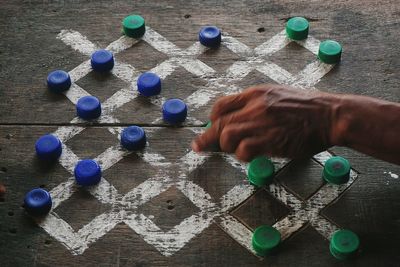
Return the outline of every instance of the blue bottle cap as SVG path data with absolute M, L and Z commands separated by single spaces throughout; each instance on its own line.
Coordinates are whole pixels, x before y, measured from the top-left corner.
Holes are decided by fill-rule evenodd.
M 50 161 L 57 160 L 60 156 L 62 152 L 62 146 L 61 142 L 58 138 L 53 135 L 49 134 L 48 134 L 41 137 L 36 141 L 35 146 L 36 153 L 39 159 L 44 160 Z
M 185 103 L 181 100 L 179 99 L 169 99 L 164 103 L 162 107 L 163 117 L 164 121 L 165 121 L 171 124 L 179 124 L 185 121 L 187 114 L 187 107 Z
M 80 118 L 87 120 L 95 119 L 99 117 L 101 114 L 101 104 L 97 97 L 91 96 L 85 96 L 81 98 L 80 98 L 76 104 L 77 114 Z
M 100 181 L 102 174 L 100 166 L 95 160 L 89 159 L 86 159 L 79 161 L 75 167 L 74 171 L 75 179 L 77 184 L 83 186 L 90 186 L 98 184 Z
M 50 194 L 46 190 L 39 188 L 37 188 L 32 190 L 25 195 L 24 202 L 24 207 L 28 214 L 32 216 L 42 216 L 48 214 L 51 209 L 52 205 L 52 200 Z
M 91 65 L 93 70 L 97 72 L 107 72 L 113 69 L 114 65 L 114 59 L 113 55 L 110 51 L 104 50 L 97 50 L 92 54 L 91 59 Z
M 125 149 L 130 150 L 139 150 L 144 148 L 146 144 L 146 137 L 145 132 L 141 127 L 137 126 L 131 126 L 124 129 L 121 135 L 121 144 Z
M 69 89 L 71 85 L 71 82 L 70 75 L 66 72 L 62 70 L 55 70 L 48 75 L 47 80 L 47 85 L 49 90 L 53 92 L 58 93 L 65 91 Z
M 207 47 L 217 47 L 220 45 L 221 41 L 221 32 L 217 27 L 213 26 L 206 26 L 201 29 L 199 33 L 199 40 L 201 44 Z
M 160 93 L 161 89 L 161 80 L 158 75 L 154 74 L 156 73 L 147 72 L 140 75 L 137 81 L 137 86 L 139 93 L 145 96 L 152 96 L 157 95 Z

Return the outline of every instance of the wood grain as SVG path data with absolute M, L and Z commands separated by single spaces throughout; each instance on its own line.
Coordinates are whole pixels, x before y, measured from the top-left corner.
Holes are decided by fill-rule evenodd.
M 400 167 L 376 160 L 343 148 L 333 148 L 334 153 L 347 157 L 360 176 L 353 186 L 331 205 L 322 210 L 321 215 L 342 227 L 352 229 L 360 236 L 362 247 L 360 255 L 354 261 L 338 262 L 329 253 L 328 242 L 310 226 L 305 226 L 283 243 L 279 254 L 263 259 L 256 257 L 235 241 L 214 222 L 174 255 L 165 257 L 122 222 L 90 246 L 82 255 L 74 256 L 56 240 L 52 238 L 27 215 L 21 206 L 25 193 L 36 186 L 50 190 L 71 176 L 60 164 L 48 165 L 40 164 L 34 154 L 34 142 L 43 134 L 53 132 L 61 125 L 68 125 L 75 116 L 75 107 L 65 96 L 52 94 L 46 89 L 45 80 L 50 71 L 56 69 L 71 70 L 88 58 L 73 50 L 56 37 L 62 29 L 72 29 L 81 33 L 99 47 L 104 47 L 121 36 L 120 25 L 122 18 L 131 13 L 140 13 L 146 20 L 146 24 L 183 50 L 196 42 L 199 27 L 214 24 L 253 49 L 284 29 L 285 20 L 293 16 L 305 16 L 311 23 L 310 33 L 319 40 L 334 39 L 340 42 L 344 49 L 342 61 L 316 85 L 318 89 L 329 92 L 362 94 L 400 102 L 400 48 L 398 44 L 400 6 L 396 0 L 372 1 L 288 1 L 183 1 L 168 1 L 3 1 L 0 6 L 0 181 L 6 188 L 6 192 L 0 201 L 0 266 L 314 266 L 397 266 L 400 259 L 398 248 L 400 240 L 400 179 L 393 178 L 388 172 L 400 174 Z M 158 225 L 167 231 L 184 218 L 197 211 L 186 197 L 172 187 L 143 206 L 143 213 L 153 216 Z M 259 190 L 230 213 L 252 229 L 262 223 L 272 224 L 290 211 L 265 191 Z M 189 180 L 203 187 L 216 200 L 245 176 L 218 159 L 211 159 L 189 176 Z M 103 173 L 105 178 L 120 192 L 124 194 L 155 174 L 159 170 L 131 154 Z M 175 162 L 188 151 L 194 133 L 185 127 L 171 128 L 160 122 L 156 126 L 164 127 L 152 137 L 149 151 L 163 154 L 168 161 Z M 306 199 L 320 186 L 319 166 L 312 160 L 309 164 L 291 163 L 275 179 L 292 192 Z M 56 209 L 59 215 L 70 222 L 74 229 L 78 229 L 98 214 L 114 208 L 100 203 L 82 190 Z M 94 157 L 118 142 L 117 136 L 110 134 L 106 123 L 91 126 L 66 143 L 80 157 Z M 140 97 L 120 107 L 114 114 L 121 126 L 133 124 L 147 125 L 161 116 L 160 108 Z M 168 58 L 144 42 L 117 55 L 116 59 L 132 65 L 139 71 L 147 71 Z M 178 67 L 164 82 L 163 96 L 185 98 L 207 82 Z M 92 73 L 78 81 L 79 85 L 103 101 L 127 84 L 112 76 L 103 77 Z M 270 60 L 295 74 L 311 61 L 313 56 L 301 47 L 292 45 L 271 56 Z M 202 54 L 198 58 L 221 74 L 234 62 L 241 58 L 224 47 Z M 274 82 L 257 71 L 253 71 L 237 84 L 241 89 L 257 83 Z M 201 120 L 193 125 L 200 128 L 206 122 L 214 99 L 210 103 L 188 114 Z

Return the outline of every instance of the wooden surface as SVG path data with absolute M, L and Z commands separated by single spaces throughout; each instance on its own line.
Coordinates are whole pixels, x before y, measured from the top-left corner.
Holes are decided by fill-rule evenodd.
M 25 193 L 36 186 L 51 190 L 72 176 L 61 164 L 49 166 L 39 163 L 34 154 L 34 143 L 42 134 L 55 132 L 61 126 L 72 127 L 71 121 L 75 116 L 75 107 L 67 97 L 49 93 L 45 85 L 46 76 L 52 69 L 64 69 L 68 72 L 89 58 L 55 37 L 65 28 L 77 31 L 99 47 L 104 47 L 120 37 L 120 22 L 129 13 L 140 13 L 146 20 L 147 25 L 183 50 L 196 42 L 199 28 L 204 25 L 214 24 L 252 49 L 265 42 L 284 29 L 285 21 L 292 16 L 303 16 L 309 18 L 311 25 L 310 34 L 319 40 L 334 39 L 342 43 L 344 51 L 341 63 L 328 72 L 315 87 L 324 91 L 362 94 L 400 102 L 400 47 L 398 43 L 400 6 L 397 1 L 381 1 L 378 6 L 374 1 L 208 1 L 174 1 L 128 1 L 1 1 L 0 8 L 0 181 L 6 186 L 7 192 L 0 204 L 0 266 L 274 266 L 397 266 L 400 261 L 400 178 L 395 178 L 400 172 L 400 167 L 376 160 L 347 149 L 333 148 L 331 152 L 348 158 L 359 178 L 335 201 L 319 213 L 338 227 L 352 229 L 361 239 L 361 253 L 353 260 L 340 263 L 329 254 L 329 242 L 308 222 L 283 242 L 278 254 L 262 259 L 255 256 L 222 228 L 220 218 L 213 219 L 208 226 L 171 255 L 166 256 L 125 223 L 121 222 L 93 243 L 81 254 L 75 255 L 25 213 L 21 206 Z M 174 163 L 168 173 L 173 182 L 178 181 L 180 158 L 190 152 L 190 143 L 197 130 L 207 122 L 207 116 L 215 99 L 195 110 L 189 109 L 189 115 L 198 119 L 178 128 L 171 128 L 160 122 L 150 124 L 160 117 L 160 109 L 145 98 L 139 97 L 116 109 L 113 115 L 119 122 L 84 125 L 85 129 L 65 143 L 80 158 L 92 158 L 118 143 L 117 135 L 110 133 L 108 126 L 144 125 L 150 133 L 148 152 L 163 155 L 166 161 Z M 163 231 L 169 231 L 186 218 L 201 211 L 175 184 L 142 205 L 135 211 L 148 217 Z M 245 201 L 229 209 L 228 213 L 251 231 L 260 224 L 272 225 L 291 213 L 291 208 L 275 198 L 267 189 L 258 189 Z M 246 175 L 230 165 L 221 155 L 214 155 L 198 168 L 187 174 L 187 179 L 205 190 L 215 204 L 237 183 L 245 183 Z M 291 162 L 277 174 L 275 181 L 293 195 L 305 202 L 323 186 L 320 176 L 322 167 L 314 158 L 303 162 Z M 92 221 L 96 216 L 120 208 L 113 205 L 102 203 L 85 189 L 77 188 L 70 198 L 59 205 L 53 211 L 77 231 Z M 103 177 L 122 194 L 126 194 L 160 172 L 160 168 L 150 164 L 137 155 L 130 154 L 103 172 Z M 150 70 L 170 57 L 142 42 L 116 55 L 117 60 L 131 65 L 139 72 Z M 186 98 L 208 82 L 179 67 L 164 79 L 162 96 Z M 268 57 L 271 61 L 295 75 L 316 58 L 312 53 L 293 43 Z M 130 84 L 110 74 L 105 77 L 90 73 L 76 83 L 103 101 Z M 219 49 L 202 53 L 197 58 L 215 70 L 214 76 L 222 75 L 233 63 L 244 59 L 223 46 Z M 235 84 L 242 88 L 258 83 L 276 82 L 258 71 L 254 70 Z

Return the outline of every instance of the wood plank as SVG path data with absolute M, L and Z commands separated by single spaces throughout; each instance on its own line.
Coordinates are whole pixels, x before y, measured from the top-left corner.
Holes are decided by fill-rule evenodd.
M 340 92 L 364 94 L 399 102 L 400 96 L 398 88 L 399 78 L 397 37 L 399 33 L 398 27 L 393 26 L 398 20 L 395 15 L 398 8 L 394 1 L 386 1 L 388 4 L 374 8 L 374 12 L 367 8 L 351 2 L 346 4 L 336 1 L 322 6 L 317 1 L 307 5 L 286 5 L 285 0 L 277 4 L 266 4 L 261 1 L 256 1 L 250 6 L 245 6 L 239 1 L 230 2 L 230 16 L 225 14 L 226 4 L 213 4 L 212 12 L 204 9 L 192 4 L 178 12 L 173 2 L 163 8 L 159 5 L 152 3 L 137 3 L 133 5 L 123 2 L 119 2 L 109 7 L 101 3 L 69 3 L 64 5 L 30 1 L 23 4 L 15 2 L 2 5 L 3 16 L 2 23 L 3 41 L 0 48 L 2 65 L 0 86 L 2 87 L 0 109 L 9 111 L 0 113 L 0 123 L 13 124 L 25 123 L 58 124 L 69 123 L 75 115 L 75 108 L 65 97 L 52 94 L 47 91 L 45 85 L 46 76 L 51 70 L 59 68 L 71 71 L 88 57 L 70 48 L 60 40 L 55 38 L 62 29 L 72 29 L 85 36 L 96 45 L 103 47 L 120 37 L 119 26 L 121 20 L 129 10 L 136 10 L 144 16 L 149 26 L 182 49 L 192 45 L 197 39 L 197 30 L 206 23 L 216 24 L 235 38 L 252 48 L 268 40 L 274 35 L 284 29 L 285 20 L 292 14 L 298 14 L 311 18 L 311 34 L 321 40 L 328 38 L 335 39 L 342 43 L 344 50 L 342 62 L 317 85 L 319 89 L 332 92 Z M 141 71 L 145 71 L 166 59 L 165 55 L 150 48 L 146 51 L 139 47 L 138 50 L 132 48 L 117 57 Z M 290 71 L 301 69 L 305 63 L 310 61 L 310 53 L 303 53 L 304 49 L 285 49 L 271 57 L 272 61 L 285 67 Z M 78 82 L 92 93 L 96 93 L 104 99 L 121 87 L 111 77 L 102 83 L 90 76 Z M 227 52 L 225 47 L 219 52 L 202 54 L 200 59 L 220 72 L 236 60 L 237 56 Z M 144 104 L 136 103 L 138 114 L 124 111 L 124 106 L 115 113 L 121 123 L 149 123 L 159 118 L 160 114 L 150 114 L 140 111 Z M 175 90 L 174 94 L 168 96 L 184 97 L 187 93 L 187 84 L 180 82 L 185 81 L 197 88 L 199 78 L 187 73 L 178 73 L 165 90 L 171 87 Z M 26 112 L 17 107 L 30 107 L 30 112 Z M 260 26 L 264 27 L 265 32 L 256 32 Z M 206 117 L 200 116 L 201 121 L 206 123 Z M 185 18 L 184 14 L 191 14 L 190 18 Z M 99 87 L 92 87 L 100 82 Z M 16 35 L 15 28 L 19 29 Z

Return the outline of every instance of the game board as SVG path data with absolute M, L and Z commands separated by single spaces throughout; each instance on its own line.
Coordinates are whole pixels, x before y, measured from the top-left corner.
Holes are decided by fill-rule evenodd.
M 234 156 L 220 153 L 195 154 L 190 149 L 191 139 L 204 130 L 212 106 L 218 97 L 240 91 L 249 86 L 263 82 L 294 85 L 301 90 L 320 90 L 325 92 L 362 94 L 394 101 L 400 101 L 399 89 L 398 3 L 394 0 L 384 0 L 378 5 L 373 1 L 235 1 L 120 1 L 8 1 L 1 4 L 0 81 L 0 181 L 7 190 L 0 204 L 0 266 L 266 266 L 396 266 L 400 259 L 397 245 L 400 240 L 400 198 L 399 167 L 345 148 L 335 147 L 304 161 L 273 159 L 277 171 L 272 185 L 258 189 L 250 185 L 246 176 L 246 165 L 237 161 Z M 361 242 L 360 252 L 354 260 L 339 262 L 329 252 L 329 237 L 338 228 L 347 228 L 358 234 Z M 262 258 L 255 255 L 251 245 L 252 231 L 261 224 L 274 225 L 282 234 L 283 240 L 277 254 Z M 21 205 L 26 193 L 37 186 L 50 191 L 55 205 L 44 220 L 32 219 Z M 333 155 L 344 156 L 353 166 L 350 182 L 341 186 L 327 185 L 321 177 L 324 161 Z M 103 170 L 103 178 L 98 186 L 86 189 L 76 186 L 72 174 L 76 162 L 84 157 L 99 160 Z M 60 161 L 50 166 L 40 163 L 35 154 L 35 140 L 47 133 L 54 133 L 63 141 L 64 149 Z M 172 127 L 161 120 L 161 105 L 167 98 L 179 97 L 189 105 L 188 120 L 180 127 Z M 131 153 L 120 147 L 119 135 L 122 129 L 132 124 L 139 125 L 146 131 L 148 144 L 143 152 Z M 90 123 L 76 118 L 75 102 L 81 97 L 89 94 L 100 98 L 104 114 L 96 121 Z M 163 80 L 163 90 L 158 97 L 145 98 L 136 93 L 136 78 L 145 71 L 155 71 Z M 91 71 L 89 59 L 92 52 L 103 47 L 114 52 L 116 63 L 114 70 L 109 75 L 99 75 Z M 132 13 L 140 14 L 146 19 L 147 33 L 140 41 L 121 36 L 121 19 Z M 336 65 L 321 64 L 316 57 L 319 42 L 326 39 L 336 39 L 343 47 L 342 61 Z M 304 42 L 290 42 L 285 36 L 284 25 L 292 16 L 304 16 L 310 23 L 310 37 Z M 73 81 L 72 88 L 63 95 L 51 93 L 45 85 L 47 74 L 56 68 L 69 72 Z M 223 32 L 222 45 L 217 49 L 208 49 L 198 43 L 198 32 L 203 25 L 217 25 Z
M 187 179 L 188 175 L 205 162 L 209 154 L 199 155 L 191 151 L 175 162 L 168 162 L 162 154 L 150 153 L 146 150 L 138 154 L 143 160 L 159 169 L 157 175 L 148 179 L 126 194 L 120 194 L 111 183 L 104 178 L 99 185 L 89 189 L 90 193 L 101 202 L 119 207 L 96 217 L 77 231 L 55 213 L 51 212 L 39 225 L 74 254 L 82 254 L 89 246 L 119 223 L 125 223 L 163 254 L 168 257 L 179 250 L 195 236 L 201 233 L 212 221 L 216 221 L 228 234 L 243 246 L 254 253 L 251 244 L 251 231 L 228 213 L 250 197 L 257 190 L 246 181 L 246 166 L 230 155 L 220 154 L 228 162 L 243 173 L 243 182 L 235 186 L 219 199 L 219 203 L 214 203 L 205 189 Z M 219 95 L 234 93 L 243 90 L 234 84 L 249 74 L 255 68 L 280 84 L 294 85 L 305 90 L 317 90 L 314 86 L 334 66 L 320 62 L 317 58 L 295 76 L 267 59 L 269 56 L 283 48 L 293 41 L 286 37 L 285 31 L 280 32 L 253 50 L 227 33 L 223 33 L 222 44 L 242 58 L 230 66 L 224 74 L 216 75 L 213 69 L 196 58 L 207 49 L 198 42 L 184 50 L 179 48 L 148 26 L 142 39 L 138 40 L 123 36 L 105 47 L 115 54 L 134 47 L 137 42 L 146 42 L 159 51 L 167 55 L 168 59 L 150 70 L 164 79 L 180 65 L 198 78 L 207 80 L 207 85 L 199 89 L 185 99 L 190 109 L 188 121 L 192 123 L 202 123 L 194 117 L 195 111 Z M 319 214 L 320 210 L 333 201 L 356 180 L 358 174 L 352 170 L 351 178 L 347 184 L 340 186 L 326 184 L 305 202 L 293 195 L 278 183 L 271 184 L 268 189 L 274 197 L 292 209 L 290 214 L 274 224 L 285 239 L 308 222 L 321 234 L 328 239 L 338 227 Z M 156 225 L 152 220 L 141 213 L 136 213 L 135 209 L 168 189 L 174 185 L 201 211 L 188 217 L 166 233 Z M 138 96 L 136 82 L 139 73 L 133 66 L 123 62 L 117 62 L 111 73 L 131 85 L 118 91 L 104 102 L 102 116 L 98 119 L 99 123 L 117 123 L 118 119 L 112 116 L 115 110 Z M 54 134 L 64 143 L 62 156 L 60 160 L 61 165 L 72 174 L 74 167 L 79 159 L 65 143 L 90 125 L 80 126 L 62 126 Z M 98 48 L 80 33 L 72 30 L 63 30 L 56 36 L 66 44 L 85 55 L 89 56 Z M 71 87 L 65 94 L 74 105 L 79 98 L 90 94 L 75 83 L 92 70 L 88 59 L 69 72 L 73 82 Z M 130 152 L 120 147 L 117 143 L 96 157 L 103 170 L 110 168 Z M 76 189 L 73 176 L 50 191 L 53 198 L 53 210 L 70 197 Z M 320 41 L 310 36 L 304 41 L 295 41 L 316 55 Z M 332 155 L 328 152 L 324 152 L 313 157 L 321 166 Z M 274 159 L 277 172 L 289 162 L 284 159 Z M 162 95 L 151 98 L 151 103 L 159 106 L 166 100 Z M 118 138 L 122 130 L 120 126 L 107 128 Z M 179 176 L 174 179 L 170 173 L 171 168 L 179 170 Z M 149 143 L 151 147 L 151 133 L 157 129 L 147 128 Z M 80 118 L 74 118 L 71 123 L 85 123 Z M 200 128 L 189 128 L 196 133 L 202 132 Z M 161 118 L 154 118 L 153 124 L 159 123 Z

